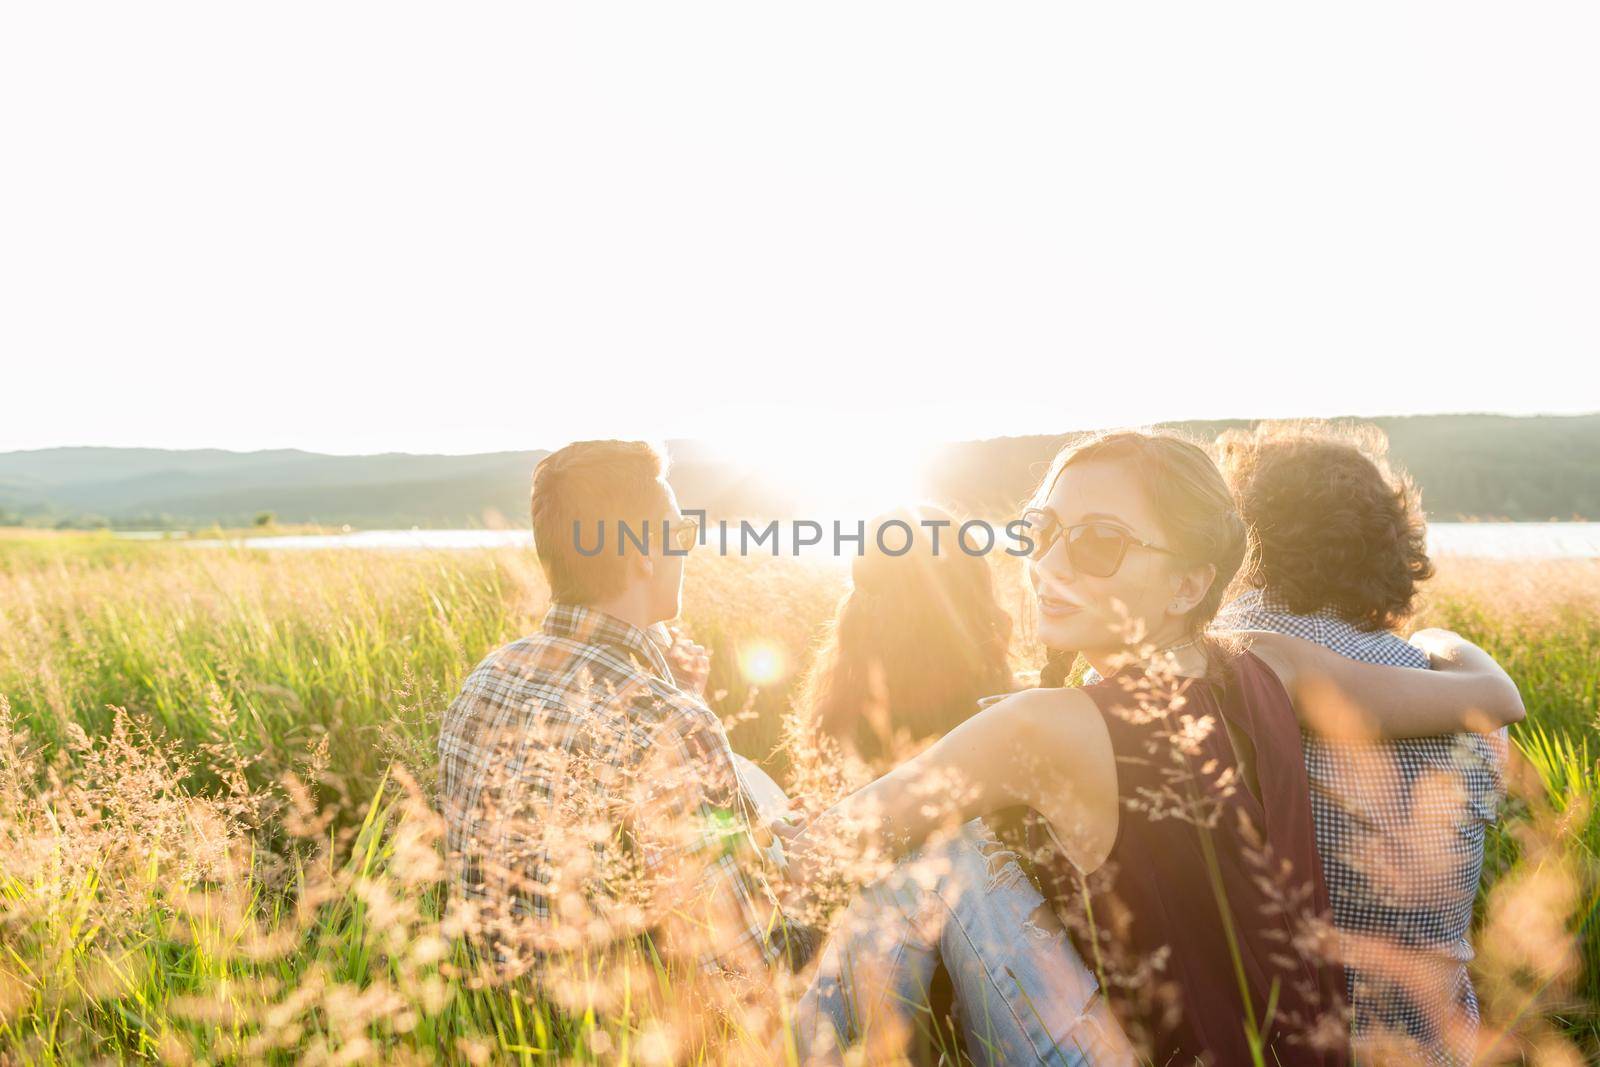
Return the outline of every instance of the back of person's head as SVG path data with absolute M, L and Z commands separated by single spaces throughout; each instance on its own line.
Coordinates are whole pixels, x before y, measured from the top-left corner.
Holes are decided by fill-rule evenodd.
M 1433 574 L 1419 493 L 1411 480 L 1387 462 L 1388 439 L 1374 426 L 1304 422 L 1261 425 L 1252 431 L 1228 431 L 1216 442 L 1219 458 L 1242 515 L 1253 531 L 1252 547 L 1243 572 L 1244 584 L 1263 591 L 1298 615 L 1329 611 L 1364 630 L 1392 629 L 1411 614 L 1419 585 Z
M 918 743 L 947 732 L 974 712 L 976 699 L 1012 688 L 1009 652 L 1012 621 L 996 598 L 989 561 L 962 550 L 956 538 L 960 523 L 940 508 L 922 505 L 884 513 L 867 523 L 864 553 L 852 561 L 852 587 L 842 600 L 825 643 L 802 689 L 799 706 L 812 728 L 849 745 L 866 760 L 891 758 L 897 742 Z M 897 556 L 883 550 L 875 533 L 886 524 L 899 522 L 914 533 L 909 550 Z M 881 543 L 896 551 L 908 540 L 898 526 L 885 531 Z M 936 554 L 925 522 L 943 522 Z
M 633 441 L 605 440 L 576 442 L 547 455 L 535 469 L 531 498 L 532 528 L 536 553 L 550 586 L 551 602 L 589 605 L 622 593 L 627 579 L 627 559 L 617 551 L 617 522 L 626 522 L 637 532 L 645 522 L 657 523 L 667 515 L 669 504 L 664 481 L 667 465 L 664 455 L 649 443 Z M 592 551 L 604 521 L 604 549 L 589 555 L 578 551 L 579 538 Z

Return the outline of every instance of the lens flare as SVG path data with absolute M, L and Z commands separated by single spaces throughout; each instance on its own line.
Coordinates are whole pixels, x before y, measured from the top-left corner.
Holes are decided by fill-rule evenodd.
M 773 644 L 765 642 L 757 642 L 742 647 L 739 658 L 741 672 L 747 681 L 756 686 L 768 686 L 780 680 L 788 671 L 785 657 L 781 650 Z

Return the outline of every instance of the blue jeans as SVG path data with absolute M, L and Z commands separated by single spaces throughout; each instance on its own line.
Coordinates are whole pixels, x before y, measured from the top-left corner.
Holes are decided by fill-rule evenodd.
M 835 926 L 822 952 L 817 975 L 796 1009 L 795 1028 L 804 1063 L 839 1061 L 843 1047 L 865 1042 L 871 1059 L 894 1054 L 888 1046 L 908 1040 L 919 1015 L 926 1013 L 929 987 L 937 964 L 942 960 L 953 982 L 958 1020 L 967 1054 L 980 1064 L 1044 1064 L 1053 1067 L 1136 1063 L 1134 1053 L 1061 925 L 1016 860 L 980 821 L 973 821 L 954 840 L 924 848 L 903 861 L 889 876 L 860 893 Z

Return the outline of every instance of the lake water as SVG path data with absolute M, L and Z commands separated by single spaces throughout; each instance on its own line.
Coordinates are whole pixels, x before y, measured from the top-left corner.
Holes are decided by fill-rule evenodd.
M 1434 555 L 1510 559 L 1600 558 L 1600 523 L 1483 523 L 1435 523 L 1430 525 L 1430 550 Z M 342 549 L 395 550 L 465 550 L 531 546 L 531 536 L 527 531 L 503 530 L 374 530 L 332 534 L 271 537 L 248 537 L 232 542 L 194 540 L 188 543 L 199 546 L 241 545 L 245 547 L 275 550 Z M 827 555 L 832 546 L 827 541 L 823 547 L 802 549 L 803 556 Z M 771 552 L 770 541 L 766 547 L 752 549 L 752 554 Z M 729 553 L 737 552 L 737 539 L 730 540 Z M 716 550 L 714 531 L 708 548 Z

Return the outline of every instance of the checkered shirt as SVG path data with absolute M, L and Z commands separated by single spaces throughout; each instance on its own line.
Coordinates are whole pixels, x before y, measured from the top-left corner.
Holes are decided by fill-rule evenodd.
M 751 838 L 750 805 L 721 722 L 702 701 L 676 688 L 661 645 L 648 632 L 609 615 L 580 606 L 556 605 L 545 615 L 540 632 L 494 651 L 473 670 L 443 718 L 439 742 L 443 811 L 455 892 L 480 914 L 491 916 L 478 931 L 503 958 L 510 928 L 518 944 L 530 945 L 536 965 L 553 951 L 577 950 L 659 930 L 659 921 L 692 915 L 696 935 L 689 952 L 706 971 L 750 973 L 796 949 L 757 859 Z M 650 885 L 651 875 L 669 871 L 667 895 L 629 896 L 627 885 Z
M 1507 742 L 1505 730 L 1493 735 L 1462 734 L 1372 743 L 1335 742 L 1303 735 L 1317 842 L 1337 928 L 1346 936 L 1349 985 L 1356 1034 L 1396 1034 L 1418 1042 L 1430 1063 L 1453 1064 L 1470 1058 L 1470 1039 L 1478 1020 L 1478 1005 L 1468 971 L 1472 911 L 1482 869 L 1486 827 L 1495 820 L 1504 789 L 1502 775 Z M 1218 628 L 1275 631 L 1312 641 L 1350 658 L 1376 664 L 1427 669 L 1428 655 L 1388 631 L 1364 632 L 1330 612 L 1298 616 L 1263 591 L 1250 591 L 1223 609 Z M 1437 995 L 1413 997 L 1391 975 L 1397 966 L 1410 970 L 1404 986 Z

